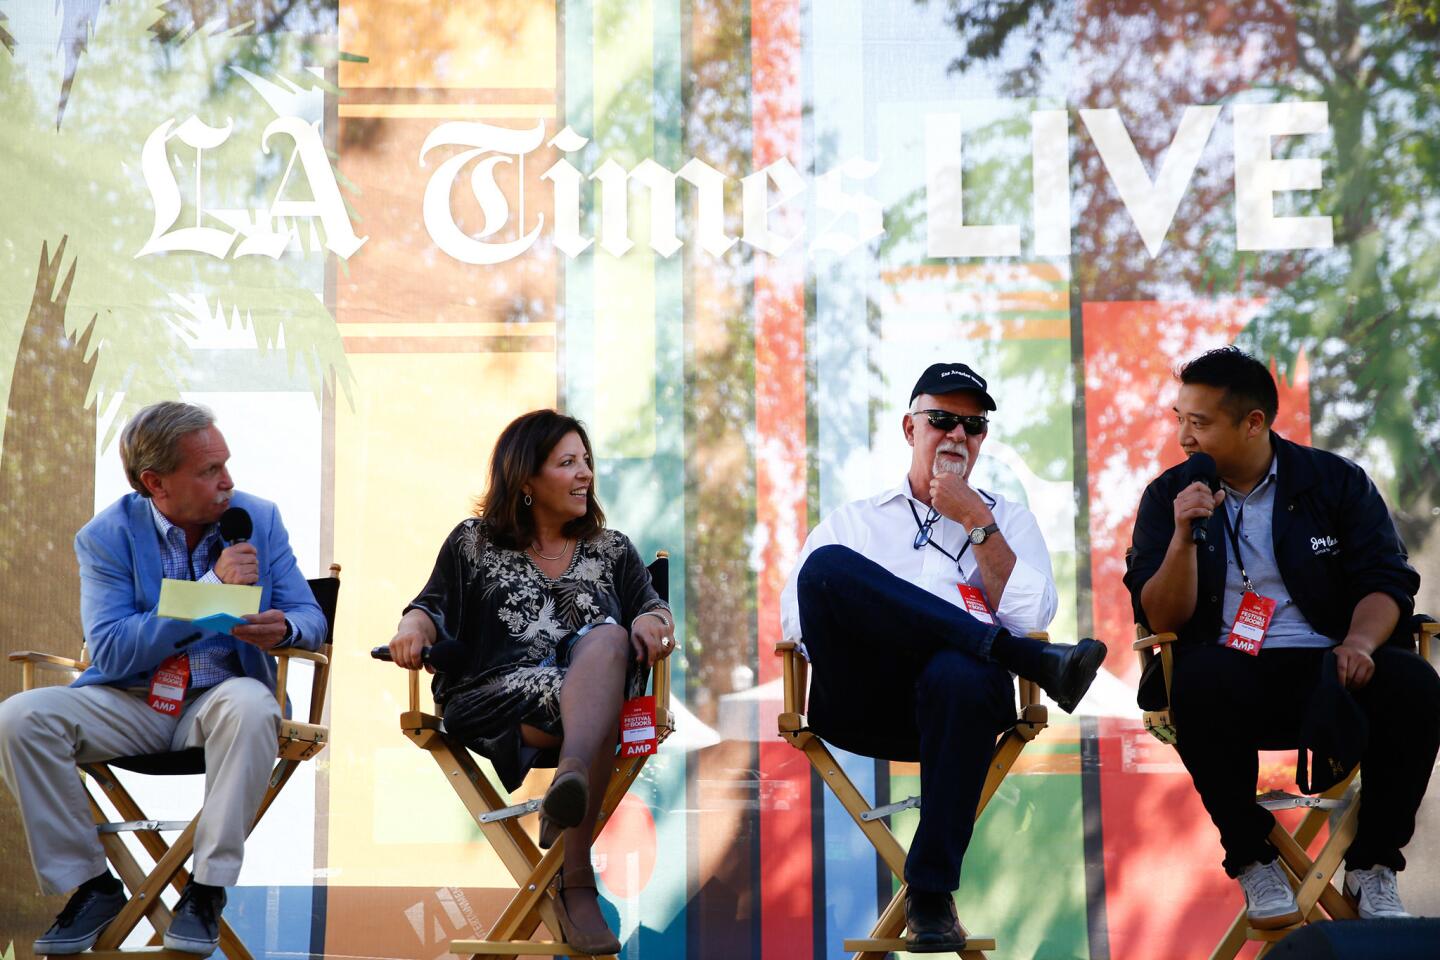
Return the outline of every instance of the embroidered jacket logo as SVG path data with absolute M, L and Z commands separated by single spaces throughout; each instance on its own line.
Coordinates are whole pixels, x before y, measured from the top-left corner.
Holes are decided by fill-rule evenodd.
M 1339 542 L 1337 538 L 1329 536 L 1311 537 L 1310 542 L 1314 556 L 1325 556 L 1334 555 L 1339 552 Z

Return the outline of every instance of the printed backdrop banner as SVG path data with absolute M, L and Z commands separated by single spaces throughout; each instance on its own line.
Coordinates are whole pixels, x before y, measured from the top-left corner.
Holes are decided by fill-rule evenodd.
M 0 647 L 79 652 L 74 531 L 127 489 L 115 444 L 120 427 L 145 403 L 183 397 L 216 411 L 239 486 L 279 502 L 303 569 L 343 565 L 326 753 L 302 770 L 255 834 L 225 915 L 259 956 L 444 957 L 449 940 L 482 938 L 509 896 L 509 874 L 433 764 L 399 732 L 405 675 L 368 658 L 428 576 L 439 542 L 481 494 L 495 436 L 518 413 L 557 406 L 589 425 L 606 514 L 647 555 L 668 550 L 681 648 L 674 659 L 678 725 L 595 845 L 596 874 L 626 957 L 840 958 L 843 938 L 864 935 L 895 886 L 845 812 L 777 733 L 779 596 L 809 529 L 833 508 L 897 483 L 910 461 L 901 428 L 910 385 L 929 362 L 962 359 L 988 378 L 998 405 L 974 482 L 1029 505 L 1049 545 L 1060 599 L 1053 637 L 1100 636 L 1112 654 L 1076 717 L 1053 713 L 979 823 L 957 899 L 968 926 L 999 938 L 998 957 L 1205 957 L 1242 901 L 1219 867 L 1219 842 L 1176 756 L 1139 726 L 1124 559 L 1138 498 L 1149 478 L 1180 460 L 1172 412 L 1176 366 L 1205 349 L 1234 342 L 1265 360 L 1280 382 L 1280 432 L 1358 460 L 1381 487 L 1423 579 L 1419 608 L 1440 612 L 1440 152 L 1436 4 L 997 2 L 882 0 L 298 0 L 0 0 L 0 519 Z M 37 896 L 9 794 L 0 805 L 0 956 L 23 958 L 64 900 Z M 1400 889 L 1414 912 L 1440 912 L 1440 801 L 1427 800 Z M 919 792 L 918 767 L 840 754 L 845 771 L 872 797 L 899 799 Z M 189 817 L 203 785 L 127 779 L 143 807 L 161 817 Z M 1265 754 L 1260 787 L 1293 787 L 1289 754 Z M 0 697 L 20 689 L 18 666 L 0 665 Z M 543 770 L 524 782 L 517 803 L 547 786 Z M 892 818 L 902 840 L 914 833 L 914 810 Z

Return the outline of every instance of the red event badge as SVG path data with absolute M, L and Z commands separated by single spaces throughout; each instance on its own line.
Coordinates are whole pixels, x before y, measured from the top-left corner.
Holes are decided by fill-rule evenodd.
M 957 588 L 962 597 L 965 610 L 982 623 L 993 625 L 995 621 L 981 590 L 971 585 L 964 583 L 957 583 Z
M 178 717 L 190 679 L 190 670 L 187 655 L 182 653 L 170 657 L 162 663 L 153 676 L 148 699 L 149 707 L 159 713 Z
M 1225 646 L 1253 655 L 1258 655 L 1264 641 L 1264 636 L 1273 617 L 1276 606 L 1275 600 L 1247 591 L 1242 598 L 1236 618 L 1226 642 Z
M 655 699 L 653 695 L 646 695 L 627 700 L 622 707 L 620 730 L 621 730 L 621 757 L 629 757 L 649 755 L 655 752 L 657 748 L 655 709 Z

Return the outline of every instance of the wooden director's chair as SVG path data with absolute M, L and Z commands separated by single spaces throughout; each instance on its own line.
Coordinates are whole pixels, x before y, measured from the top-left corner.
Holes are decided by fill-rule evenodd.
M 149 818 L 121 783 L 112 767 L 146 775 L 204 774 L 204 748 L 197 747 L 168 753 L 118 758 L 106 762 L 86 764 L 81 768 L 105 795 L 123 820 L 111 823 L 92 791 L 88 797 L 106 856 L 131 895 L 118 916 L 106 927 L 92 948 L 78 956 L 119 960 L 137 954 L 164 960 L 192 960 L 195 955 L 156 948 L 172 919 L 172 910 L 160 898 L 167 885 L 179 893 L 191 878 L 184 865 L 193 852 L 196 821 L 162 821 Z M 254 821 L 263 817 L 302 760 L 310 759 L 326 747 L 329 729 L 321 723 L 325 705 L 341 566 L 331 563 L 329 577 L 307 581 L 327 620 L 327 634 L 318 653 L 296 648 L 271 651 L 278 660 L 276 696 L 284 712 L 290 660 L 308 660 L 313 666 L 309 715 L 306 722 L 283 718 L 278 731 L 277 761 Z M 80 660 L 29 651 L 11 652 L 9 660 L 22 662 L 22 690 L 34 688 L 36 668 L 77 674 L 88 666 L 88 649 L 83 647 Z M 253 960 L 253 956 L 222 917 L 219 924 L 219 949 L 231 960 Z M 121 949 L 121 944 L 142 920 L 148 920 L 154 931 L 147 949 Z M 131 831 L 153 862 L 147 874 L 119 834 Z M 161 833 L 179 831 L 175 842 L 167 844 Z
M 409 708 L 400 718 L 401 731 L 418 746 L 429 752 L 518 886 L 516 891 L 489 930 L 489 940 L 453 940 L 449 946 L 450 953 L 472 955 L 475 960 L 507 956 L 585 956 L 560 940 L 532 940 L 541 921 L 555 935 L 561 930 L 555 914 L 553 883 L 563 863 L 564 834 L 544 853 L 517 820 L 540 809 L 540 798 L 512 805 L 479 766 L 464 744 L 447 733 L 440 717 L 420 711 L 419 670 L 409 670 Z M 594 830 L 599 834 L 643 768 L 648 755 L 624 758 L 617 754 L 614 768 Z M 652 670 L 652 691 L 655 700 L 657 740 L 662 742 L 673 730 L 673 716 L 668 708 L 670 700 L 670 670 L 668 658 L 657 661 Z M 668 602 L 668 553 L 660 550 L 648 569 L 657 595 Z M 555 767 L 556 757 L 553 751 L 543 753 L 539 766 Z M 371 652 L 378 659 L 389 659 L 387 648 L 380 647 Z
M 907 852 L 883 820 L 899 811 L 919 806 L 919 796 L 872 809 L 817 734 L 809 729 L 805 713 L 809 664 L 792 641 L 777 642 L 776 653 L 783 658 L 783 686 L 784 708 L 778 719 L 779 735 L 805 754 L 827 788 L 832 791 L 901 885 L 879 916 L 868 938 L 843 940 L 843 950 L 854 953 L 854 960 L 880 960 L 888 953 L 906 950 L 904 901 L 908 889 L 902 875 Z M 1048 709 L 1040 703 L 1038 684 L 1019 678 L 1020 711 L 1013 726 L 998 739 L 976 812 L 977 820 L 1016 761 L 1023 747 L 1048 726 Z M 966 948 L 957 954 L 967 960 L 984 960 L 985 951 L 997 949 L 995 938 L 971 935 L 961 923 L 961 930 L 966 938 Z M 1034 639 L 1048 640 L 1046 632 L 1028 634 Z
M 1264 956 L 1275 944 L 1305 924 L 1327 919 L 1356 919 L 1359 915 L 1346 897 L 1335 886 L 1333 880 L 1356 833 L 1360 800 L 1359 784 L 1351 789 L 1359 770 L 1358 764 L 1335 786 L 1314 797 L 1271 791 L 1256 796 L 1257 803 L 1272 811 L 1302 808 L 1307 811 L 1292 833 L 1277 820 L 1268 837 L 1276 849 L 1304 920 L 1293 926 L 1269 930 L 1251 928 L 1244 906 L 1211 954 L 1211 960 L 1232 960 L 1250 939 L 1263 942 L 1257 956 Z M 1163 675 L 1166 707 L 1143 712 L 1144 728 L 1161 741 L 1174 746 L 1179 735 L 1169 708 L 1176 637 L 1172 632 L 1149 635 L 1137 625 L 1137 640 L 1132 647 L 1139 653 L 1142 671 L 1159 655 Z M 1420 656 L 1428 661 L 1432 637 L 1440 631 L 1440 623 L 1420 623 L 1416 638 Z M 1309 850 L 1323 825 L 1339 810 L 1338 820 L 1331 824 L 1330 834 L 1312 859 Z M 1294 744 L 1276 744 L 1274 749 L 1287 749 Z

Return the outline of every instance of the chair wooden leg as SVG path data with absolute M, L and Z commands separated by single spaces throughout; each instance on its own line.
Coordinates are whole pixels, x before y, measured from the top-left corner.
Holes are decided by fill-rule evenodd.
M 902 882 L 897 892 L 879 915 L 870 935 L 870 939 L 880 940 L 900 938 L 905 928 L 904 901 L 908 886 Z M 884 960 L 888 953 L 882 951 L 868 950 L 855 953 L 852 960 Z
M 1307 916 L 1319 902 L 1327 914 L 1336 919 L 1354 919 L 1357 915 L 1333 884 L 1332 879 L 1352 841 L 1358 824 L 1359 797 L 1352 801 L 1317 857 L 1312 861 L 1297 841 L 1282 830 L 1272 838 L 1286 862 L 1301 880 L 1296 900 Z
M 193 851 L 196 821 L 192 820 L 160 860 L 116 918 L 109 924 L 96 941 L 95 949 L 104 950 L 117 948 L 144 917 L 164 906 L 159 895 Z
M 821 740 L 807 735 L 800 747 L 827 786 L 841 803 L 856 825 L 867 838 L 895 876 L 903 878 L 906 851 L 882 820 L 863 820 L 860 815 L 870 809 L 870 804 L 856 788 Z
M 1248 925 L 1246 912 L 1242 907 L 1225 934 L 1210 955 L 1210 960 L 1233 960 L 1247 942 L 1247 934 Z
M 222 916 L 219 921 L 219 949 L 231 960 L 254 960 L 252 955 Z
M 149 819 L 110 768 L 103 764 L 90 764 L 85 767 L 115 808 L 121 819 L 127 821 L 139 821 Z M 170 848 L 158 831 L 140 830 L 135 832 L 136 837 L 153 861 L 158 862 Z M 182 868 L 175 872 L 171 886 L 179 893 L 190 880 L 189 872 Z M 105 822 L 103 813 L 92 798 L 91 802 L 92 812 L 97 825 Z

